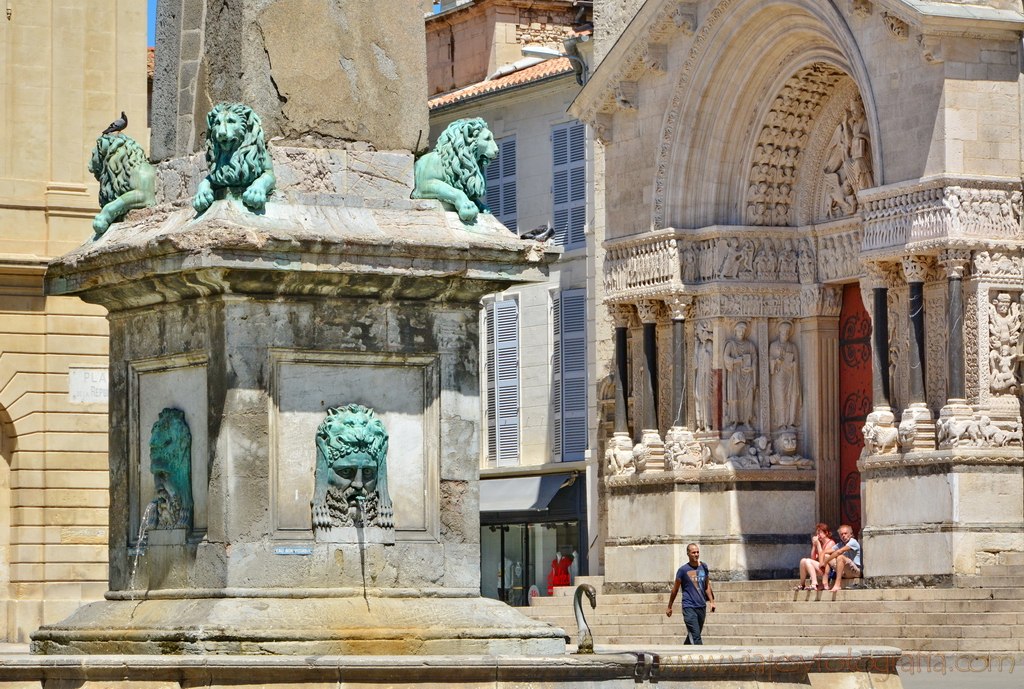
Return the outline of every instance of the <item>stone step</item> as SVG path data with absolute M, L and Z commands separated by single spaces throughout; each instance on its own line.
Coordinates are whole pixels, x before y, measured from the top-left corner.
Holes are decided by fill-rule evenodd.
M 768 612 L 729 612 L 717 611 L 707 617 L 716 624 L 733 624 L 764 625 L 767 619 L 774 625 L 787 625 L 814 624 L 828 616 L 842 615 L 842 624 L 852 626 L 891 625 L 932 626 L 984 626 L 1017 627 L 1024 636 L 1024 612 L 982 613 L 958 613 L 926 612 L 922 610 L 913 612 L 883 612 L 863 613 L 845 610 L 809 612 L 772 611 Z M 681 618 L 678 613 L 671 617 L 636 614 L 628 615 L 601 615 L 592 613 L 585 615 L 589 626 L 594 630 L 611 626 L 642 626 L 652 628 L 665 625 L 678 625 Z M 575 628 L 575 621 L 572 615 L 533 617 L 566 628 Z

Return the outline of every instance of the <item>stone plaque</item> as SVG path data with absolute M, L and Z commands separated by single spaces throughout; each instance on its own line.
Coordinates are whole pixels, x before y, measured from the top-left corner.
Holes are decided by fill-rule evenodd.
M 68 385 L 69 403 L 74 404 L 90 404 L 97 403 L 106 404 L 108 400 L 108 370 L 104 368 L 82 368 L 70 367 L 69 372 L 69 381 Z

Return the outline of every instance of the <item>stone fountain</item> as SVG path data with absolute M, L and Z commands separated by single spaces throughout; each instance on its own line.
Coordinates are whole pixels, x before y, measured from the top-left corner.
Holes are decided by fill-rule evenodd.
M 479 415 L 478 313 L 481 296 L 543 277 L 558 251 L 514 236 L 490 216 L 453 197 L 414 200 L 414 152 L 427 142 L 425 55 L 421 8 L 409 0 L 241 0 L 206 20 L 200 81 L 174 116 L 156 117 L 154 141 L 170 155 L 157 169 L 157 201 L 51 264 L 46 280 L 50 294 L 72 294 L 108 308 L 110 329 L 110 589 L 105 598 L 33 634 L 32 657 L 0 658 L 2 676 L 41 684 L 45 678 L 97 682 L 104 686 L 264 683 L 383 682 L 397 686 L 439 681 L 490 685 L 505 681 L 557 685 L 730 680 L 730 686 L 876 673 L 894 685 L 895 649 L 796 649 L 769 662 L 738 649 L 723 649 L 698 665 L 688 656 L 649 652 L 566 656 L 565 633 L 480 595 L 478 496 Z M 253 106 L 215 106 L 205 121 L 210 147 L 206 161 L 191 149 L 204 128 L 199 105 L 238 100 Z M 231 177 L 231 152 L 248 145 L 248 176 Z

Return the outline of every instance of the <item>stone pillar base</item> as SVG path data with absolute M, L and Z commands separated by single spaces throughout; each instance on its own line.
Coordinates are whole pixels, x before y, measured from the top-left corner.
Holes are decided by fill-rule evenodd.
M 865 576 L 891 584 L 949 580 L 954 575 L 975 575 L 980 565 L 989 564 L 1002 552 L 1024 550 L 1024 506 L 1020 498 L 1024 488 L 1024 460 L 1018 447 L 997 448 L 960 446 L 949 450 L 872 456 L 861 460 L 865 524 L 862 535 Z
M 700 469 L 684 467 L 674 472 L 649 472 L 639 476 L 612 477 L 607 481 L 608 531 L 605 552 L 605 588 L 617 590 L 651 591 L 668 590 L 677 568 L 686 560 L 686 545 L 694 541 L 701 546 L 701 558 L 710 564 L 713 580 L 738 580 L 795 577 L 797 564 L 809 551 L 808 525 L 816 522 L 815 472 L 790 469 L 739 471 L 717 467 Z
M 701 445 L 696 439 L 694 433 L 685 427 L 674 426 L 666 433 L 665 446 L 665 470 L 670 471 L 685 467 L 701 467 L 705 462 L 704 453 Z
M 935 423 L 929 408 L 924 403 L 913 403 L 903 412 L 899 428 L 899 443 L 903 452 L 933 451 L 936 445 Z

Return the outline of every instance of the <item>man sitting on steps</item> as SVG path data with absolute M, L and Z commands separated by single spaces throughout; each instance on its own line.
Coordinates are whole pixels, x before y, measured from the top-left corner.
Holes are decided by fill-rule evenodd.
M 841 583 L 843 578 L 859 578 L 861 574 L 861 547 L 858 541 L 853 538 L 853 531 L 849 525 L 844 524 L 839 527 L 838 533 L 841 541 L 834 545 L 832 551 L 825 556 L 823 563 L 825 567 L 824 577 L 826 582 L 831 575 L 831 570 L 835 569 L 835 582 L 830 591 L 835 592 L 841 591 Z

